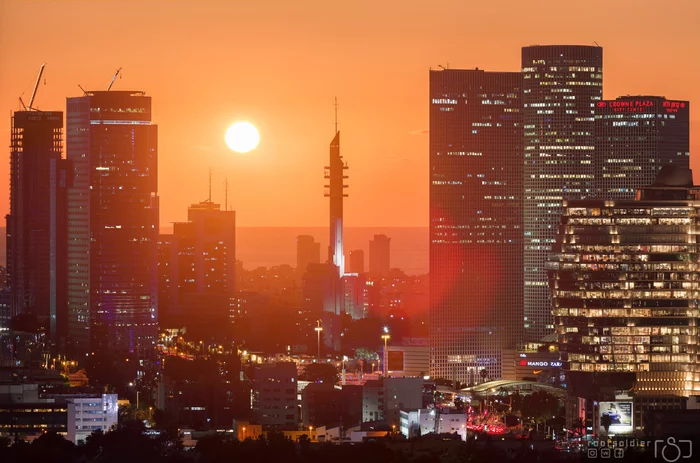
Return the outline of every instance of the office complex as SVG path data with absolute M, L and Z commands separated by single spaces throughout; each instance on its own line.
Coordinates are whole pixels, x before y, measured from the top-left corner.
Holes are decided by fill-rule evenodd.
M 66 188 L 70 179 L 66 160 L 62 159 L 63 112 L 17 111 L 12 118 L 10 153 L 10 213 L 7 217 L 7 259 L 11 314 L 31 313 L 37 317 L 39 323 L 46 331 L 55 345 L 66 337 Z
M 558 253 L 549 265 L 556 330 L 569 393 L 590 401 L 615 400 L 614 390 L 634 388 L 636 397 L 689 396 L 700 390 L 700 366 L 698 362 L 700 273 L 697 261 L 700 245 L 697 223 L 700 216 L 700 187 L 693 186 L 691 170 L 664 166 L 654 185 L 639 190 L 637 200 L 587 200 L 565 201 Z M 606 398 L 605 385 L 611 387 Z
M 195 336 L 231 335 L 231 313 L 236 307 L 235 237 L 235 212 L 222 210 L 220 205 L 209 200 L 191 205 L 188 209 L 188 222 L 174 222 L 173 235 L 160 235 L 159 285 L 161 297 L 167 304 L 168 323 L 179 327 L 186 326 L 190 332 L 194 330 Z
M 596 103 L 595 142 L 595 197 L 602 199 L 634 199 L 637 189 L 652 184 L 663 166 L 671 166 L 689 168 L 689 102 L 672 100 L 657 96 L 626 96 L 611 100 L 603 100 Z
M 372 275 L 386 277 L 390 274 L 390 238 L 385 235 L 374 235 L 374 239 L 369 241 L 369 271 Z
M 551 301 L 547 284 L 546 264 L 555 241 L 564 200 L 592 197 L 594 186 L 595 112 L 596 104 L 602 100 L 603 64 L 603 52 L 601 46 L 553 46 L 531 46 L 522 48 L 523 105 L 522 119 L 524 134 L 524 267 L 525 271 L 524 308 L 525 341 L 534 342 L 553 332 Z
M 95 91 L 67 100 L 67 159 L 73 164 L 73 181 L 68 193 L 68 332 L 77 352 L 82 354 L 107 349 L 111 351 L 151 354 L 156 341 L 158 324 L 157 301 L 157 250 L 159 209 L 157 191 L 157 126 L 151 123 L 151 99 L 142 92 L 116 91 Z
M 519 344 L 522 331 L 522 267 L 522 144 L 521 107 L 522 75 L 518 72 L 493 72 L 448 69 L 430 72 L 430 318 L 431 376 L 458 380 L 466 383 L 476 382 L 484 368 L 491 379 L 501 377 L 501 353 L 504 348 L 514 348 Z
M 299 235 L 297 238 L 297 245 L 296 249 L 297 257 L 297 273 L 300 278 L 307 270 L 309 264 L 317 264 L 321 262 L 320 243 L 316 242 L 313 236 L 307 235 Z

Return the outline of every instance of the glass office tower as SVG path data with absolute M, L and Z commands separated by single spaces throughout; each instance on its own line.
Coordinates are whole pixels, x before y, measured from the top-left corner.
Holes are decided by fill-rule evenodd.
M 77 353 L 85 353 L 106 350 L 135 353 L 146 357 L 152 352 L 157 338 L 158 321 L 157 306 L 157 277 L 158 207 L 157 184 L 157 126 L 151 123 L 151 99 L 142 92 L 116 91 L 95 91 L 67 100 L 67 156 L 74 168 L 73 184 L 68 193 L 68 290 L 69 334 Z
M 546 264 L 554 243 L 562 210 L 562 200 L 583 199 L 592 196 L 594 187 L 595 107 L 602 98 L 603 64 L 602 47 L 590 46 L 552 45 L 548 46 L 531 46 L 522 48 L 524 159 L 524 266 L 525 270 L 524 311 L 525 341 L 536 342 L 553 332 L 551 301 L 547 284 Z

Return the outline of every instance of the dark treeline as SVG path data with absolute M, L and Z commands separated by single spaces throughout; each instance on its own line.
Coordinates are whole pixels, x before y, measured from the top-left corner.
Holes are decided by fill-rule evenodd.
M 504 450 L 489 440 L 478 442 L 472 441 L 465 443 L 449 439 L 401 441 L 388 437 L 365 443 L 340 445 L 311 443 L 305 434 L 296 443 L 279 432 L 272 432 L 258 439 L 247 439 L 243 442 L 220 435 L 213 435 L 201 438 L 193 449 L 184 449 L 175 429 L 162 431 L 158 436 L 147 435 L 142 425 L 132 422 L 108 433 L 94 432 L 84 445 L 76 446 L 59 435 L 47 433 L 29 443 L 19 440 L 13 443 L 8 439 L 0 439 L 0 462 L 11 463 L 39 462 L 46 463 L 154 463 L 176 462 L 213 463 L 247 462 L 256 463 L 330 463 L 404 463 L 474 462 L 515 461 L 520 463 L 562 461 L 578 461 L 579 455 L 556 452 L 552 450 L 541 452 L 532 449 L 527 441 L 522 441 L 517 450 Z M 626 461 L 640 461 L 635 458 Z

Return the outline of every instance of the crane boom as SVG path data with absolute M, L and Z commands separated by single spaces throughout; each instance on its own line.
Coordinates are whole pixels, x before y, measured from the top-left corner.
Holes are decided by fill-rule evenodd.
M 119 74 L 121 70 L 121 68 L 119 68 L 115 73 L 107 89 L 107 91 L 109 91 L 114 83 Z
M 33 105 L 38 88 L 41 79 L 46 63 L 43 63 L 40 68 L 40 69 L 33 91 L 32 95 L 30 99 L 28 107 L 31 111 Z

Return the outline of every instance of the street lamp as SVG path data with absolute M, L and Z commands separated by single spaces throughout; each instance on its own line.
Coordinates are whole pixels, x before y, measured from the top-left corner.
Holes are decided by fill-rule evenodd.
M 388 369 L 387 366 L 387 345 L 389 338 L 390 340 L 390 336 L 387 332 L 380 337 L 384 340 L 383 363 L 383 368 L 382 368 L 384 377 L 385 376 L 387 376 Z M 386 332 L 386 327 L 385 330 Z
M 320 326 L 321 322 L 320 320 L 317 320 L 317 325 L 318 326 L 313 329 L 317 332 L 317 341 L 318 349 L 317 358 L 319 363 L 321 358 L 320 353 L 321 352 L 320 347 L 320 337 L 321 333 L 324 329 Z

